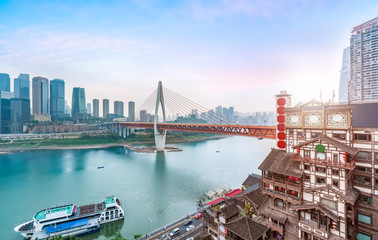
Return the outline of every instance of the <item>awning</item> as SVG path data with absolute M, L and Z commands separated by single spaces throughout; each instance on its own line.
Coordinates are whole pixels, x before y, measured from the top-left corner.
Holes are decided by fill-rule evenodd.
M 206 204 L 207 205 L 211 205 L 216 203 L 219 202 L 225 198 L 222 197 L 220 198 L 219 198 Z
M 243 191 L 239 189 L 235 189 L 225 194 L 224 195 L 229 198 L 238 194 L 242 192 Z

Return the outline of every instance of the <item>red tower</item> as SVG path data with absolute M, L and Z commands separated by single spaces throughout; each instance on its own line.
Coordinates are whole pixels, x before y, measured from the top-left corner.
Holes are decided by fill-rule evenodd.
M 291 95 L 286 93 L 286 91 L 281 91 L 281 93 L 277 95 L 275 95 L 276 97 L 276 102 L 277 120 L 276 131 L 277 147 L 281 149 L 285 149 L 286 147 L 286 143 L 285 122 L 285 116 L 284 111 L 286 107 L 290 107 L 291 105 Z

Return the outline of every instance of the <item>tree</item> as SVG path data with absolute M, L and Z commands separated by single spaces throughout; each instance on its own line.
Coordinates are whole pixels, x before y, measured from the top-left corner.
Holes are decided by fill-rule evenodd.
M 251 203 L 246 201 L 245 204 L 245 209 L 244 207 L 245 213 L 248 215 L 246 216 L 252 217 L 254 212 L 254 209 L 251 205 Z
M 134 234 L 134 239 L 136 239 L 142 236 L 142 234 Z

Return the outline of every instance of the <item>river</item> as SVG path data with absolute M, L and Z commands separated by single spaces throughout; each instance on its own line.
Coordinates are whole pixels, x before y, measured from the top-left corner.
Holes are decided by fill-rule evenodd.
M 105 149 L 73 150 L 28 151 L 19 153 L 0 155 L 0 239 L 20 240 L 24 238 L 12 230 L 16 225 L 32 219 L 33 215 L 39 210 L 61 204 L 73 203 L 78 205 L 103 201 L 105 196 L 114 195 L 120 198 L 123 204 L 126 216 L 124 221 L 103 225 L 100 232 L 82 237 L 87 240 L 104 239 L 113 235 L 119 229 L 124 237 L 132 238 L 137 233 L 146 234 L 149 229 L 149 217 L 151 221 L 151 230 L 160 227 L 196 210 L 196 197 L 210 190 L 214 190 L 219 187 L 239 188 L 249 173 L 261 173 L 257 168 L 274 145 L 274 141 L 265 139 L 259 142 L 256 138 L 240 137 L 230 137 L 221 139 L 187 143 L 166 144 L 170 146 L 181 148 L 183 152 L 169 152 L 160 154 L 150 153 L 137 153 L 121 147 Z M 104 165 L 103 169 L 96 168 Z

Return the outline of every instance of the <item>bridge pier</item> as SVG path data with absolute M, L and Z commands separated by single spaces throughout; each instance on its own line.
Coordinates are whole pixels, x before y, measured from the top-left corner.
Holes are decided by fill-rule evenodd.
M 122 137 L 124 138 L 128 137 L 126 135 L 127 128 L 125 126 L 122 130 Z
M 164 151 L 165 147 L 166 137 L 166 130 L 159 130 L 157 126 L 159 118 L 158 115 L 159 105 L 161 104 L 163 119 L 164 124 L 166 121 L 165 108 L 163 92 L 162 86 L 162 82 L 160 81 L 159 80 L 157 92 L 157 97 L 155 110 L 154 123 L 155 147 L 156 146 L 156 151 L 160 152 Z
M 118 124 L 118 133 L 121 138 L 122 136 L 122 129 L 121 124 Z

